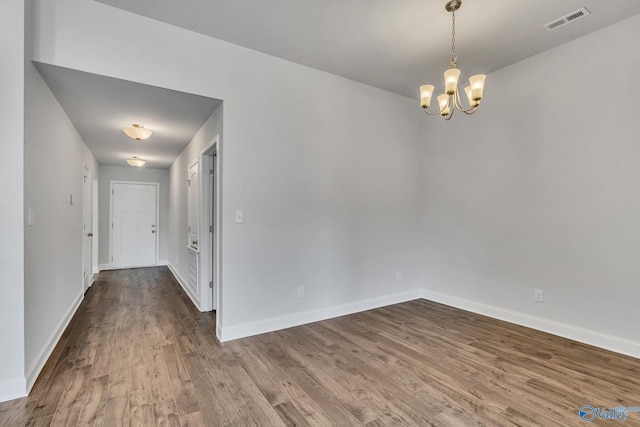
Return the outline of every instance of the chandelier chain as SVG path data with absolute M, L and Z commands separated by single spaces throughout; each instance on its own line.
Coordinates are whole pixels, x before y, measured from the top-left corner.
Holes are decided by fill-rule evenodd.
M 452 40 L 451 55 L 450 68 L 456 68 L 457 66 L 457 59 L 455 55 L 455 23 L 456 25 L 455 16 L 455 11 L 452 11 Z

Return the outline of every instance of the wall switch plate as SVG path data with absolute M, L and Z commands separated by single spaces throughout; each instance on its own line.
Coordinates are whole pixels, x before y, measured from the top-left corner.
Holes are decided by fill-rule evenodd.
M 243 210 L 236 210 L 235 213 L 235 223 L 238 224 L 242 224 L 243 222 Z
M 396 272 L 396 281 L 401 281 L 402 279 L 402 273 L 400 272 Z
M 540 302 L 540 303 L 544 302 L 544 294 L 543 290 L 537 289 L 535 289 L 534 292 L 534 301 L 536 302 Z
M 299 288 L 298 286 L 298 296 L 299 298 L 303 298 L 305 295 L 305 290 L 304 286 L 300 286 Z

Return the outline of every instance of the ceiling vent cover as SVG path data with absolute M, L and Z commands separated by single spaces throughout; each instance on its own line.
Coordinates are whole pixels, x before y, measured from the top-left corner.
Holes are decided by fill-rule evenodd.
M 560 18 L 554 20 L 544 25 L 544 26 L 548 31 L 552 31 L 570 23 L 591 14 L 590 13 L 589 10 L 585 7 L 581 8 L 568 14 Z

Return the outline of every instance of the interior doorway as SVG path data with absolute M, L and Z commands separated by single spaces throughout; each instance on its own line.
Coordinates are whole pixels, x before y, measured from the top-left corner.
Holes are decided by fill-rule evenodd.
M 220 250 L 221 232 L 220 222 L 221 194 L 221 189 L 219 155 L 220 145 L 218 134 L 201 153 L 200 160 L 201 170 L 201 191 L 200 228 L 201 232 L 200 237 L 200 251 L 202 271 L 201 277 L 202 289 L 209 289 L 209 293 L 203 293 L 203 300 L 206 301 L 206 307 L 203 302 L 203 309 L 216 310 L 216 326 L 220 327 L 221 277 L 221 254 Z
M 158 195 L 159 183 L 148 183 L 111 181 L 111 235 L 110 239 L 111 247 L 111 268 L 127 268 L 155 266 L 157 262 L 158 242 Z

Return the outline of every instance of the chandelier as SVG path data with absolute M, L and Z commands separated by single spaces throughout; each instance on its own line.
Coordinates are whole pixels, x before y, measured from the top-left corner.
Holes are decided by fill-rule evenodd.
M 420 99 L 421 107 L 426 114 L 431 115 L 442 115 L 446 120 L 450 120 L 456 108 L 469 115 L 474 114 L 478 107 L 483 96 L 483 92 L 486 76 L 482 74 L 472 76 L 469 80 L 469 86 L 464 87 L 464 90 L 469 107 L 465 108 L 462 104 L 459 93 L 458 86 L 458 81 L 461 73 L 457 66 L 457 58 L 455 55 L 455 13 L 461 6 L 463 0 L 450 0 L 445 4 L 445 9 L 452 14 L 452 35 L 451 56 L 449 69 L 444 72 L 445 84 L 445 92 L 437 97 L 439 111 L 435 112 L 428 111 L 433 94 L 434 89 L 434 85 L 424 85 L 420 87 Z

